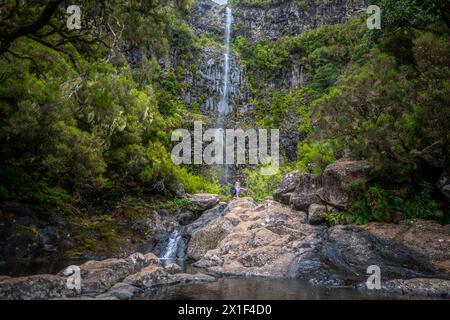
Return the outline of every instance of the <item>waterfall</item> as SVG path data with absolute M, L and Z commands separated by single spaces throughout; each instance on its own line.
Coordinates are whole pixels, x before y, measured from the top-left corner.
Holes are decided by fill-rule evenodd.
M 164 252 L 162 256 L 162 259 L 167 260 L 176 260 L 177 258 L 178 246 L 180 242 L 182 235 L 179 229 L 175 229 L 171 234 L 169 238 Z
M 230 8 L 226 7 L 225 33 L 224 46 L 224 50 L 223 54 L 224 58 L 223 73 L 223 82 L 222 95 L 221 100 L 218 105 L 218 117 L 216 123 L 216 128 L 224 129 L 225 121 L 225 117 L 233 110 L 229 103 L 229 91 L 230 69 L 230 48 L 231 32 L 233 20 L 232 11 Z M 218 176 L 220 184 L 225 185 L 230 183 L 230 165 L 224 164 L 218 168 Z M 221 141 L 222 147 L 226 147 L 224 141 Z
M 223 89 L 221 101 L 219 103 L 218 108 L 219 118 L 218 120 L 219 124 L 223 122 L 223 118 L 227 115 L 232 111 L 228 101 L 229 85 L 229 62 L 230 48 L 231 28 L 233 20 L 232 11 L 231 9 L 227 7 L 226 10 L 225 40 L 224 47 L 224 61 L 223 84 Z

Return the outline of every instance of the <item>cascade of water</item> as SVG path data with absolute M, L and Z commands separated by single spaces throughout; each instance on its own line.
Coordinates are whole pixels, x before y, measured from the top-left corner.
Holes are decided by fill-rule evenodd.
M 218 117 L 216 123 L 216 127 L 224 129 L 225 117 L 233 110 L 229 103 L 229 95 L 230 61 L 230 49 L 231 31 L 233 19 L 232 13 L 231 9 L 227 7 L 226 10 L 225 36 L 224 45 L 224 50 L 223 54 L 224 58 L 223 75 L 223 82 L 222 97 L 219 103 L 218 108 Z M 223 164 L 219 169 L 219 181 L 221 184 L 225 184 L 229 183 L 229 165 Z M 224 141 L 222 141 L 222 147 L 224 147 Z
M 182 235 L 179 229 L 175 229 L 170 236 L 166 246 L 163 256 L 162 254 L 162 259 L 176 259 L 177 255 L 178 245 L 181 239 Z
M 218 106 L 219 119 L 218 120 L 219 124 L 223 122 L 223 118 L 232 111 L 228 101 L 229 87 L 229 73 L 230 65 L 229 61 L 230 51 L 230 47 L 231 29 L 233 20 L 232 11 L 228 6 L 226 9 L 226 21 L 225 32 L 224 55 L 224 62 L 223 83 L 223 87 L 222 98 Z

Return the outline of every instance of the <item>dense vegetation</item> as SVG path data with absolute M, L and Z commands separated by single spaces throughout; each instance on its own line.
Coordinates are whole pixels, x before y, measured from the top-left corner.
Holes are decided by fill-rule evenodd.
M 359 186 L 355 192 L 354 202 L 349 214 L 353 220 L 362 223 L 379 220 L 392 221 L 392 213 L 403 212 L 404 218 L 417 217 L 433 218 L 441 221 L 446 220 L 434 197 L 438 194 L 434 186 L 437 177 L 425 167 L 420 157 L 420 151 L 434 143 L 441 143 L 448 152 L 450 145 L 450 59 L 450 45 L 448 12 L 445 8 L 446 1 L 397 1 L 381 0 L 376 3 L 382 8 L 382 30 L 367 30 L 365 14 L 342 25 L 329 25 L 295 36 L 287 36 L 275 41 L 262 40 L 251 42 L 241 36 L 234 40 L 234 47 L 244 62 L 250 82 L 256 122 L 262 126 L 277 127 L 294 119 L 300 141 L 296 161 L 285 163 L 284 171 L 297 169 L 304 171 L 312 164 L 314 173 L 319 173 L 329 164 L 339 158 L 366 159 L 371 163 L 373 181 L 367 186 Z M 282 93 L 289 84 L 280 82 L 293 64 L 300 64 L 306 69 L 307 84 Z M 252 185 L 253 193 L 258 195 L 266 189 L 266 182 Z M 400 198 L 398 191 L 406 188 L 407 192 Z M 264 195 L 268 195 L 274 190 L 267 190 Z M 251 1 L 262 4 L 266 1 Z
M 83 1 L 83 29 L 70 31 L 65 26 L 67 16 L 62 0 L 23 2 L 9 0 L 2 3 L 0 30 L 1 37 L 0 58 L 0 200 L 31 203 L 40 207 L 63 207 L 67 210 L 93 203 L 107 203 L 130 195 L 140 197 L 158 194 L 173 198 L 182 188 L 191 193 L 203 191 L 228 193 L 228 188 L 220 188 L 212 175 L 197 167 L 176 167 L 170 159 L 171 131 L 176 128 L 192 126 L 192 119 L 202 118 L 197 105 L 189 105 L 180 97 L 187 85 L 184 78 L 187 69 L 196 70 L 194 59 L 203 46 L 213 43 L 213 39 L 198 36 L 182 21 L 192 4 L 191 0 Z M 373 178 L 370 185 L 355 185 L 353 203 L 349 215 L 359 223 L 377 220 L 392 220 L 392 212 L 402 212 L 405 218 L 422 217 L 445 220 L 434 185 L 435 177 L 428 174 L 419 157 L 420 150 L 438 141 L 450 150 L 450 63 L 449 12 L 446 1 L 378 0 L 383 12 L 383 28 L 379 31 L 367 30 L 364 14 L 344 24 L 323 26 L 296 36 L 286 36 L 275 41 L 261 40 L 252 42 L 242 36 L 234 38 L 233 49 L 243 61 L 250 88 L 251 104 L 255 107 L 254 120 L 262 127 L 277 128 L 288 122 L 294 122 L 299 140 L 297 159 L 292 161 L 286 158 L 281 173 L 270 177 L 259 176 L 258 170 L 246 169 L 244 173 L 250 195 L 259 201 L 272 194 L 283 172 L 307 169 L 312 163 L 314 173 L 319 173 L 329 164 L 339 158 L 367 159 L 371 164 Z M 283 81 L 292 64 L 300 64 L 306 71 L 307 84 L 289 90 Z M 280 0 L 233 0 L 230 5 L 267 6 L 284 2 Z M 169 200 L 164 206 L 178 207 L 181 202 Z M 175 65 L 165 65 L 168 56 L 174 57 Z M 406 196 L 399 196 L 399 190 L 405 189 Z M 299 5 L 306 6 L 309 2 L 298 0 Z
M 188 115 L 187 106 L 177 95 L 182 85 L 176 68 L 183 70 L 185 61 L 192 57 L 197 41 L 188 27 L 180 21 L 190 4 L 185 1 L 163 2 L 156 1 L 102 2 L 92 1 L 83 4 L 83 29 L 69 32 L 65 26 L 66 16 L 60 6 L 37 30 L 24 31 L 8 43 L 4 40 L 0 60 L 0 112 L 1 116 L 0 147 L 2 156 L 0 163 L 0 199 L 24 201 L 41 204 L 58 205 L 69 197 L 76 201 L 111 198 L 124 194 L 161 193 L 172 194 L 182 186 L 189 192 L 217 190 L 213 182 L 174 165 L 170 158 L 170 130 L 184 126 Z M 8 0 L 2 9 L 2 34 L 11 34 L 34 20 L 38 21 L 53 2 L 43 1 L 25 5 Z M 174 52 L 180 61 L 174 70 L 162 70 L 157 59 Z M 141 51 L 146 58 L 133 60 L 132 51 Z

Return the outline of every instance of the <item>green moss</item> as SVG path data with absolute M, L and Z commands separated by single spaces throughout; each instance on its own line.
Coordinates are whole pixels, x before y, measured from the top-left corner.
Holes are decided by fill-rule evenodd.
M 23 234 L 27 234 L 37 237 L 40 235 L 36 228 L 33 226 L 27 226 L 19 224 L 13 224 L 14 232 Z

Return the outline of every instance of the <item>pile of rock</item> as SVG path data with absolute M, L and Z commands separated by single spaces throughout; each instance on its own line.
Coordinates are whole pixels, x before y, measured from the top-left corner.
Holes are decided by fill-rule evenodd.
M 79 266 L 81 279 L 79 288 L 73 285 L 73 275 L 67 276 L 63 271 L 56 275 L 37 275 L 14 278 L 4 277 L 0 279 L 0 299 L 28 300 L 47 299 L 65 299 L 69 298 L 84 299 L 88 298 L 118 300 L 130 299 L 134 296 L 147 290 L 156 287 L 192 282 L 204 282 L 215 281 L 214 277 L 202 274 L 187 274 L 181 272 L 181 268 L 174 264 L 163 266 L 158 257 L 151 253 L 144 255 L 140 253 L 135 253 L 124 259 L 110 259 L 99 261 L 89 261 Z
M 274 201 L 268 200 L 259 205 L 250 198 L 233 199 L 224 210 L 212 210 L 206 213 L 204 217 L 189 226 L 187 231 L 189 239 L 187 253 L 187 257 L 194 262 L 194 266 L 205 269 L 207 273 L 228 276 L 258 276 L 276 278 L 298 278 L 308 279 L 311 283 L 329 286 L 357 286 L 366 288 L 364 284 L 368 277 L 367 268 L 373 264 L 381 268 L 382 291 L 412 295 L 423 295 L 437 297 L 447 297 L 450 289 L 450 226 L 442 226 L 435 222 L 420 220 L 403 221 L 397 224 L 379 223 L 371 223 L 363 226 L 353 225 L 338 225 L 328 228 L 323 225 L 313 225 L 308 222 L 307 214 Z
M 274 199 L 283 203 L 290 205 L 293 209 L 306 212 L 308 215 L 308 219 L 311 224 L 318 224 L 324 222 L 324 214 L 326 211 L 343 210 L 347 210 L 349 197 L 348 193 L 349 185 L 353 180 L 360 179 L 367 182 L 366 170 L 368 166 L 365 161 L 352 161 L 342 160 L 334 163 L 328 166 L 322 175 L 318 175 L 306 173 L 293 172 L 284 176 L 278 188 L 274 194 Z

